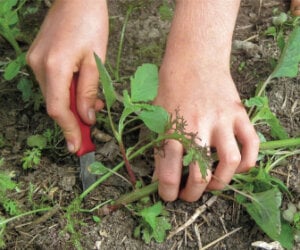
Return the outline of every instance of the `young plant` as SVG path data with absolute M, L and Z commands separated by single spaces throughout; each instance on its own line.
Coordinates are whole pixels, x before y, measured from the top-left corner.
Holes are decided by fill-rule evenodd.
M 27 150 L 26 150 L 22 159 L 22 166 L 24 170 L 37 167 L 40 163 L 42 151 L 46 147 L 47 143 L 46 139 L 44 136 L 40 135 L 33 135 L 27 138 L 27 145 L 32 148 Z
M 270 175 L 270 171 L 280 162 L 290 156 L 300 154 L 300 150 L 296 149 L 300 147 L 300 138 L 289 138 L 287 133 L 280 123 L 277 117 L 271 111 L 268 102 L 268 98 L 264 94 L 265 88 L 273 78 L 288 77 L 296 77 L 298 73 L 298 66 L 300 61 L 300 57 L 298 52 L 300 48 L 300 26 L 295 26 L 286 43 L 280 42 L 279 46 L 282 51 L 281 55 L 275 68 L 271 74 L 263 84 L 259 86 L 256 92 L 256 96 L 246 101 L 245 105 L 250 108 L 249 114 L 251 121 L 255 124 L 261 121 L 270 127 L 270 133 L 272 137 L 279 140 L 273 142 L 269 142 L 269 149 L 261 147 L 260 154 L 260 162 L 261 166 L 258 168 L 253 168 L 248 174 L 243 174 L 235 175 L 233 187 L 241 192 L 242 197 L 239 192 L 236 196 L 236 201 L 244 206 L 249 214 L 256 222 L 259 227 L 272 239 L 280 242 L 284 248 L 291 249 L 293 245 L 293 230 L 291 226 L 283 220 L 281 214 L 282 194 L 285 193 L 290 196 L 288 189 L 281 181 Z M 272 21 L 277 25 L 283 25 L 287 20 L 286 15 L 281 15 Z M 263 161 L 266 157 L 266 163 Z
M 7 218 L 3 217 L 7 215 L 10 216 L 14 216 L 18 215 L 21 211 L 17 202 L 9 196 L 9 192 L 13 191 L 17 191 L 17 184 L 12 180 L 13 174 L 2 171 L 0 171 L 0 207 L 4 210 L 4 214 L 1 213 L 0 220 L 0 248 L 1 248 L 5 247 L 5 243 L 4 236 L 6 224 L 2 224 L 1 222 Z M 0 160 L 0 167 L 5 164 L 4 163 L 4 159 L 2 157 Z
M 168 214 L 163 205 L 161 202 L 158 202 L 149 207 L 146 207 L 135 213 L 140 217 L 139 224 L 135 229 L 134 232 L 134 236 L 138 238 L 142 237 L 143 241 L 144 240 L 148 245 L 153 237 L 156 242 L 161 243 L 165 240 L 166 236 L 166 231 L 171 229 L 171 225 L 168 220 L 167 217 Z

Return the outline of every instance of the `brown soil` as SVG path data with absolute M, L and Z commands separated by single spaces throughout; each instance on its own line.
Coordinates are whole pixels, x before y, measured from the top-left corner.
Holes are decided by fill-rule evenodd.
M 28 136 L 44 132 L 48 128 L 55 129 L 54 123 L 47 115 L 43 106 L 35 112 L 32 106 L 26 107 L 14 82 L 7 83 L 0 77 L 0 134 L 5 138 L 5 144 L 0 150 L 0 156 L 6 160 L 2 170 L 14 173 L 20 191 L 9 195 L 18 200 L 24 212 L 31 210 L 35 207 L 59 205 L 65 207 L 82 192 L 78 172 L 78 161 L 66 152 L 62 138 L 58 136 L 56 149 L 43 151 L 41 163 L 33 170 L 22 170 L 21 160 L 26 149 L 26 140 Z M 109 215 L 101 217 L 101 223 L 95 223 L 89 214 L 80 213 L 74 214 L 76 221 L 83 221 L 76 227 L 83 249 L 199 249 L 195 227 L 200 231 L 202 246 L 241 226 L 238 232 L 214 245 L 209 249 L 251 249 L 251 243 L 260 240 L 271 241 L 256 225 L 243 208 L 229 199 L 220 198 L 210 207 L 190 226 L 170 239 L 160 244 L 153 241 L 148 245 L 132 236 L 137 223 L 136 217 L 126 208 L 120 209 Z M 170 20 L 161 20 L 158 9 L 165 1 L 172 5 L 172 1 L 154 0 L 155 1 L 123 0 L 121 1 L 108 1 L 111 15 L 111 27 L 108 60 L 113 66 L 116 58 L 121 29 L 130 2 L 136 6 L 129 20 L 125 35 L 121 66 L 121 76 L 130 76 L 138 65 L 144 62 L 153 62 L 159 64 L 162 56 L 167 33 L 170 26 Z M 284 1 L 258 1 L 242 0 L 233 40 L 248 40 L 256 46 L 253 50 L 234 50 L 232 54 L 232 75 L 243 99 L 253 96 L 257 84 L 265 80 L 272 70 L 271 60 L 279 54 L 274 38 L 263 35 L 264 31 L 271 25 L 274 8 L 286 12 L 289 4 Z M 76 249 L 71 240 L 71 235 L 64 230 L 66 224 L 65 211 L 61 209 L 45 221 L 31 224 L 43 214 L 27 216 L 7 226 L 5 236 L 7 249 Z M 282 79 L 271 82 L 267 90 L 272 110 L 278 117 L 291 137 L 300 135 L 299 100 L 300 92 L 299 77 L 292 79 Z M 118 176 L 113 176 L 85 199 L 85 207 L 90 207 L 110 199 L 114 199 L 131 190 L 130 185 Z M 165 205 L 170 214 L 172 227 L 176 228 L 185 222 L 197 208 L 210 198 L 211 194 L 207 193 L 198 202 L 188 203 L 179 200 Z M 289 187 L 297 202 L 300 196 L 300 160 L 298 156 L 288 159 L 277 171 L 280 177 Z M 121 159 L 113 140 L 109 142 L 97 142 L 96 158 L 113 167 Z M 151 152 L 133 163 L 138 174 L 145 182 L 149 182 L 152 171 L 153 161 Z M 30 30 L 37 30 L 48 7 L 42 4 L 38 13 L 31 18 Z M 7 43 L 0 40 L 1 61 L 13 56 L 13 52 Z M 127 135 L 126 140 L 129 146 L 139 139 L 139 129 Z M 98 129 L 109 133 L 104 124 L 96 124 Z M 28 197 L 28 193 L 32 186 L 32 201 Z M 124 88 L 124 84 L 115 83 L 117 87 Z M 120 174 L 126 177 L 126 173 L 121 169 Z M 0 207 L 0 215 L 4 215 L 4 210 Z M 152 199 L 159 200 L 156 194 Z

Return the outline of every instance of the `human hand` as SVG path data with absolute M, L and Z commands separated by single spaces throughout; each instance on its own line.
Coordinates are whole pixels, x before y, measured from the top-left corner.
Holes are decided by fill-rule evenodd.
M 62 129 L 70 152 L 76 152 L 79 148 L 81 144 L 81 140 L 80 129 L 74 116 L 70 109 L 70 93 L 69 89 L 74 72 L 79 72 L 79 77 L 77 91 L 77 109 L 82 120 L 88 124 L 93 124 L 95 121 L 95 112 L 103 107 L 103 102 L 97 98 L 98 80 L 99 75 L 94 57 L 94 51 L 103 61 L 105 57 L 108 35 L 108 17 L 106 1 L 80 0 L 67 1 L 63 0 L 56 0 L 46 17 L 36 38 L 28 52 L 27 57 L 27 62 L 32 68 L 38 81 L 45 100 L 48 114 L 57 122 Z
M 201 175 L 199 167 L 196 163 L 189 166 L 189 175 L 185 187 L 181 190 L 179 189 L 182 175 L 182 162 L 184 153 L 182 145 L 178 141 L 169 140 L 164 148 L 164 157 L 160 154 L 156 154 L 155 159 L 156 160 L 154 177 L 159 180 L 159 193 L 162 198 L 167 201 L 175 200 L 178 197 L 187 201 L 196 201 L 206 189 L 222 189 L 224 185 L 229 183 L 234 173 L 244 172 L 255 165 L 259 146 L 259 141 L 256 133 L 241 102 L 233 81 L 230 74 L 229 70 L 223 70 L 222 65 L 220 68 L 202 69 L 196 70 L 198 65 L 189 60 L 175 60 L 176 52 L 171 55 L 167 53 L 160 71 L 160 82 L 159 91 L 155 104 L 163 106 L 171 113 L 175 114 L 175 110 L 179 108 L 179 114 L 182 115 L 187 122 L 187 132 L 196 132 L 201 141 L 197 142 L 202 146 L 207 146 L 216 148 L 219 160 L 216 170 L 213 174 L 216 178 L 212 178 L 212 174 L 209 170 L 205 180 Z M 240 152 L 239 145 L 242 147 Z

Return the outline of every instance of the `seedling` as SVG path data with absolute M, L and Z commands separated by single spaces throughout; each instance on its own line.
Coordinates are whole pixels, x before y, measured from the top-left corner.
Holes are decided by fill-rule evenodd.
M 141 210 L 137 212 L 137 214 L 140 218 L 140 222 L 138 226 L 135 228 L 134 232 L 134 236 L 140 238 L 141 235 L 143 237 L 142 238 L 145 242 L 149 244 L 152 238 L 154 238 L 156 242 L 160 243 L 164 241 L 166 237 L 166 231 L 171 229 L 171 225 L 168 220 L 167 217 L 168 213 L 165 211 L 163 206 L 161 202 L 157 202 L 157 203 L 149 207 L 144 208 Z

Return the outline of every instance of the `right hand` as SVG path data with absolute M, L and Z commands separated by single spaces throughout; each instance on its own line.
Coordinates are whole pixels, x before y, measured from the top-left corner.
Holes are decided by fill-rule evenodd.
M 81 142 L 81 138 L 80 129 L 76 119 L 70 109 L 70 93 L 69 89 L 72 77 L 75 72 L 79 72 L 79 77 L 76 101 L 79 114 L 83 121 L 92 125 L 95 121 L 95 112 L 101 109 L 104 105 L 102 101 L 97 98 L 98 81 L 99 75 L 94 57 L 94 52 L 104 61 L 106 51 L 108 36 L 108 15 L 106 1 L 101 1 L 87 0 L 83 1 L 77 0 L 68 1 L 62 0 L 56 0 L 46 17 L 36 38 L 29 50 L 27 56 L 27 61 L 33 70 L 40 87 L 45 100 L 48 114 L 55 120 L 62 129 L 67 142 L 69 151 L 74 153 L 80 148 Z

